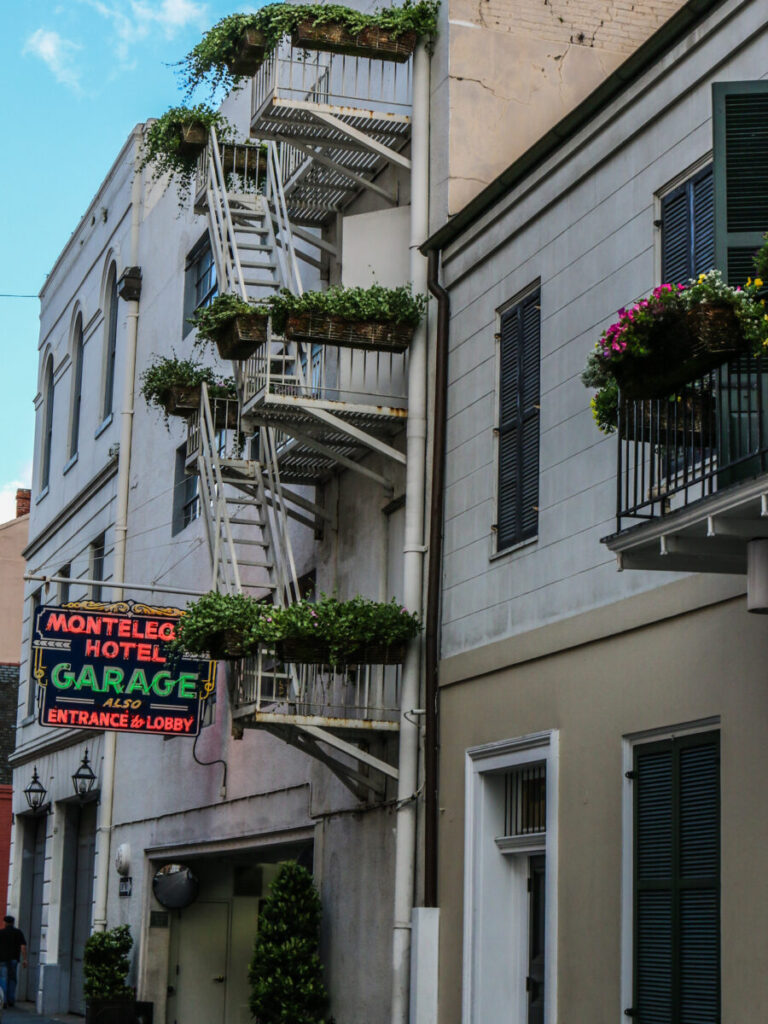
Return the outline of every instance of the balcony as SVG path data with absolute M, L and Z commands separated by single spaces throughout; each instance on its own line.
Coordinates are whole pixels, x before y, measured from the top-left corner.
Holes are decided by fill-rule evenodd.
M 401 153 L 409 142 L 411 125 L 412 59 L 400 65 L 388 61 L 323 52 L 308 52 L 285 41 L 263 64 L 253 81 L 251 134 L 258 139 L 279 141 L 287 145 L 281 157 L 283 181 L 290 220 L 296 224 L 321 226 L 332 213 L 340 211 L 364 188 L 372 189 L 394 205 L 398 198 L 372 181 L 390 161 L 408 170 L 410 163 Z
M 617 555 L 620 568 L 691 572 L 747 573 L 747 542 L 768 536 L 768 358 L 744 357 L 703 375 L 664 400 L 624 402 L 619 411 L 617 491 L 617 532 L 603 541 Z
M 401 672 L 400 665 L 355 665 L 330 667 L 321 665 L 291 665 L 278 661 L 273 653 L 262 649 L 257 656 L 230 663 L 230 695 L 234 723 L 242 727 L 258 727 L 266 724 L 329 727 L 346 733 L 375 730 L 394 733 L 399 729 Z

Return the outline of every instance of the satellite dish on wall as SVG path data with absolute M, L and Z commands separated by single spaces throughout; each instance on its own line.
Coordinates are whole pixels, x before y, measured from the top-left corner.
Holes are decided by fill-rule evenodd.
M 188 866 L 177 863 L 163 865 L 155 874 L 153 880 L 153 891 L 156 899 L 164 907 L 168 909 L 181 909 L 191 904 L 197 897 L 199 893 L 199 881 L 197 877 Z

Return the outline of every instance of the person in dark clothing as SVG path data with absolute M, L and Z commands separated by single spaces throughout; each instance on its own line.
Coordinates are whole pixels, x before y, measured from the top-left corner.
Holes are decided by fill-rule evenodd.
M 15 927 L 15 920 L 13 916 L 7 914 L 4 918 L 4 928 L 0 930 L 0 987 L 2 991 L 5 1005 L 12 1007 L 15 1003 L 18 964 L 20 959 L 23 966 L 27 967 L 27 949 L 25 936 L 21 930 Z

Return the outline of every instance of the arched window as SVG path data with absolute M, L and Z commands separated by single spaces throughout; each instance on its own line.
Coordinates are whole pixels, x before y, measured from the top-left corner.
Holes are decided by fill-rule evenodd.
M 83 337 L 83 326 L 82 315 L 78 315 L 75 327 L 73 353 L 72 404 L 69 452 L 69 458 L 73 458 L 78 453 L 82 389 L 84 344 Z
M 47 362 L 44 380 L 45 393 L 44 397 L 43 418 L 42 452 L 40 485 L 42 490 L 49 486 L 53 425 L 54 390 L 53 371 L 53 358 L 51 354 Z
M 110 269 L 106 288 L 107 306 L 105 311 L 106 333 L 106 360 L 104 389 L 103 420 L 109 416 L 113 408 L 114 381 L 116 353 L 118 304 L 116 266 L 113 264 Z

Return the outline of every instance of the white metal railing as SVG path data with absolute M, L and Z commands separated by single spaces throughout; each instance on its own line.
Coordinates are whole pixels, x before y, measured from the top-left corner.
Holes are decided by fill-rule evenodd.
M 407 409 L 407 393 L 408 353 L 394 353 L 356 349 L 324 343 L 300 342 L 270 337 L 246 362 L 243 374 L 244 402 L 272 395 L 366 406 L 388 406 Z
M 287 665 L 281 662 L 273 651 L 262 649 L 252 657 L 232 663 L 230 674 L 233 708 L 292 717 L 303 716 L 334 720 L 342 719 L 362 721 L 396 722 L 399 717 L 401 666 L 367 665 L 332 666 L 322 665 Z
M 373 118 L 396 115 L 404 119 L 410 117 L 412 109 L 412 58 L 401 64 L 373 58 L 353 57 L 320 51 L 310 53 L 286 41 L 266 59 L 253 80 L 252 99 L 252 114 L 256 119 L 270 103 L 290 102 L 294 106 L 309 108 L 323 108 L 336 113 Z

